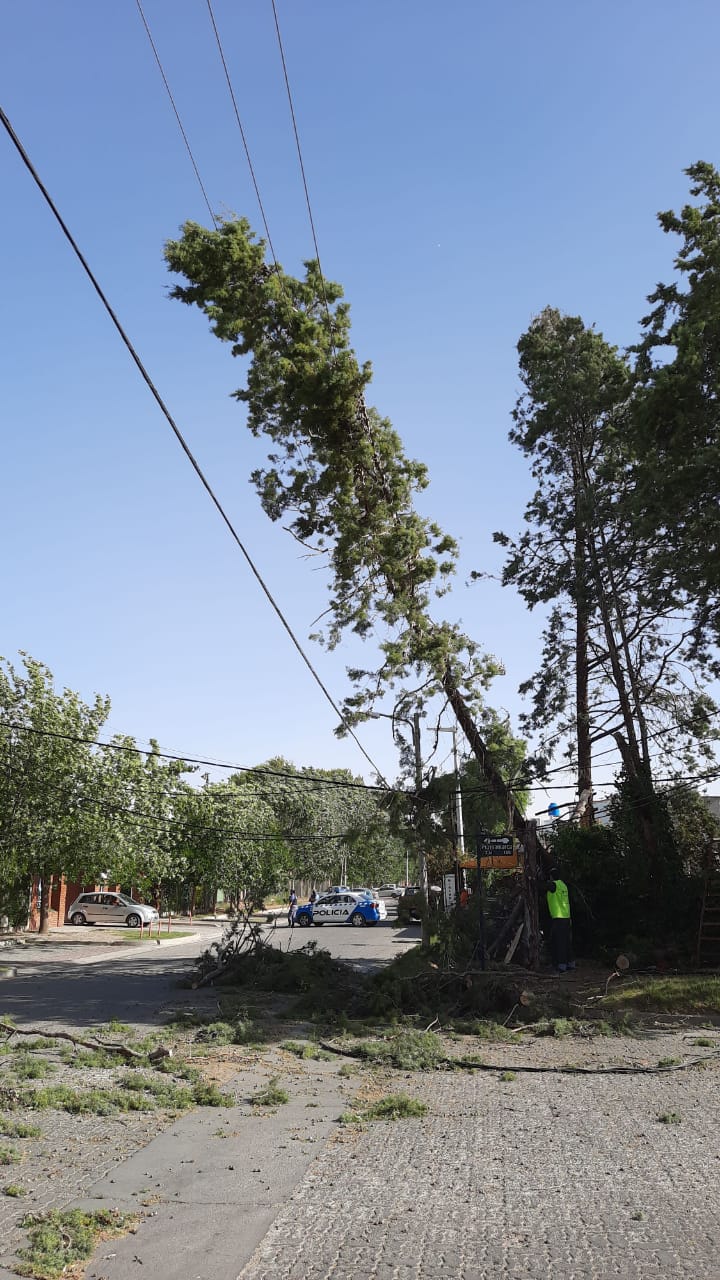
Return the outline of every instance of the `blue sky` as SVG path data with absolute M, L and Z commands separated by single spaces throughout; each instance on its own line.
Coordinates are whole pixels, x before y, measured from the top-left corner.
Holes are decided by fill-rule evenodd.
M 525 462 L 506 440 L 518 389 L 515 342 L 546 304 L 581 315 L 622 347 L 635 339 L 647 292 L 671 271 L 673 243 L 656 228 L 655 213 L 686 200 L 685 166 L 700 158 L 720 164 L 720 84 L 716 71 L 720 10 L 711 0 L 612 0 L 593 6 L 561 0 L 496 4 L 451 0 L 442 7 L 422 0 L 277 0 L 325 273 L 342 282 L 352 306 L 355 347 L 376 371 L 369 399 L 394 420 L 409 453 L 428 463 L 432 481 L 422 507 L 462 542 L 462 571 L 445 611 L 507 665 L 489 700 L 518 716 L 517 687 L 537 666 L 541 621 L 492 581 L 465 588 L 470 569 L 499 569 L 492 530 L 518 531 L 530 484 Z M 0 528 L 5 554 L 0 652 L 11 658 L 22 648 L 48 663 L 59 684 L 112 696 L 112 729 L 159 739 L 164 749 L 249 764 L 279 753 L 301 764 L 368 771 L 355 745 L 333 738 L 335 718 L 293 650 L 196 480 L 7 138 L 0 137 L 3 280 L 0 400 L 3 446 Z M 264 517 L 247 477 L 263 456 L 230 395 L 243 373 L 198 314 L 169 301 L 162 247 L 186 218 L 208 218 L 133 0 L 24 0 L 4 13 L 0 68 L 4 107 L 261 570 L 303 641 L 324 605 L 323 583 L 289 537 Z M 312 251 L 269 0 L 215 0 L 215 10 L 279 259 L 293 272 Z M 144 7 L 214 209 L 259 218 L 204 0 L 146 0 Z M 342 648 L 330 656 L 309 644 L 317 667 L 339 701 L 349 691 L 343 668 L 358 655 Z M 397 770 L 387 724 L 365 726 L 362 741 L 389 777 Z

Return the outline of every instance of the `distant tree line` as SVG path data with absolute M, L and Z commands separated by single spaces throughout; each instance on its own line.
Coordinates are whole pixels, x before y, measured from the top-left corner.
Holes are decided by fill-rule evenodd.
M 217 782 L 198 785 L 197 766 L 164 757 L 155 741 L 143 752 L 132 737 L 117 735 L 98 743 L 110 712 L 110 699 L 98 695 L 89 704 L 71 689 L 56 690 L 50 670 L 25 654 L 19 667 L 0 659 L 0 913 L 21 924 L 26 919 L 32 882 L 40 885 L 40 929 L 48 929 L 51 881 L 60 877 L 89 886 L 106 880 L 162 904 L 192 908 L 196 900 L 214 903 L 218 889 L 229 903 L 256 902 L 295 879 L 319 884 L 338 877 L 343 866 L 357 884 L 390 875 L 402 865 L 403 845 L 392 832 L 384 794 L 367 788 L 347 771 L 299 768 L 280 758 Z

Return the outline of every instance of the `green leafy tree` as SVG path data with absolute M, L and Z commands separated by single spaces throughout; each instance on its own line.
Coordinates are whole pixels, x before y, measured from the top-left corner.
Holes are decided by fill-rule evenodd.
M 0 660 L 0 882 L 10 884 L 40 882 L 40 932 L 48 932 L 52 879 L 64 873 L 77 877 L 101 870 L 108 817 L 98 812 L 93 802 L 98 768 L 90 746 L 110 713 L 109 699 L 97 695 L 90 706 L 71 690 L 56 691 L 50 671 L 41 663 L 23 654 L 23 672 L 5 660 Z

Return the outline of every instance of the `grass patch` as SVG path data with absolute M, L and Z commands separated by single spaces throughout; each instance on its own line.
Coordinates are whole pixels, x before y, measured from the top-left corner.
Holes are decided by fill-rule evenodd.
M 102 1049 L 93 1050 L 77 1049 L 67 1046 L 60 1051 L 60 1058 L 63 1064 L 74 1069 L 82 1069 L 86 1068 L 97 1069 L 109 1069 L 117 1067 L 119 1062 L 118 1055 L 106 1051 Z
M 427 1114 L 428 1108 L 425 1104 L 402 1093 L 387 1095 L 363 1108 L 356 1108 L 341 1115 L 340 1122 L 347 1125 L 383 1120 L 394 1121 L 401 1119 L 421 1117 Z
M 658 1113 L 657 1120 L 661 1123 L 669 1125 L 676 1125 L 681 1123 L 681 1115 L 676 1112 L 673 1111 L 669 1112 Z
M 195 1105 L 216 1106 L 233 1106 L 233 1099 L 223 1094 L 213 1085 L 197 1082 L 190 1087 L 180 1086 L 170 1080 L 134 1073 L 127 1073 L 116 1088 L 93 1088 L 85 1090 L 75 1090 L 66 1085 L 56 1085 L 22 1092 L 5 1104 L 18 1109 L 54 1110 L 77 1114 L 111 1115 L 118 1112 L 151 1111 L 162 1108 L 173 1111 L 183 1111 Z
M 194 1038 L 197 1043 L 219 1046 L 230 1045 L 249 1045 L 262 1042 L 264 1035 L 258 1024 L 247 1018 L 237 1018 L 234 1022 L 224 1021 L 213 1021 L 200 1026 Z
M 317 1045 L 311 1042 L 300 1042 L 288 1040 L 281 1042 L 280 1047 L 286 1051 L 291 1053 L 301 1059 L 306 1060 L 333 1060 L 334 1055 Z
M 552 1037 L 561 1038 L 572 1034 L 576 1028 L 573 1020 L 563 1017 L 559 1017 L 546 1020 L 540 1023 L 535 1030 L 535 1034 L 540 1037 Z
M 0 1146 L 0 1166 L 9 1166 L 13 1164 L 19 1163 L 22 1157 L 20 1152 L 13 1148 Z
M 198 1043 L 222 1046 L 234 1043 L 235 1033 L 235 1027 L 227 1021 L 214 1021 L 201 1026 L 193 1039 Z
M 627 986 L 612 991 L 603 1002 L 605 1007 L 697 1014 L 720 1014 L 720 977 L 712 975 L 675 975 L 671 976 L 639 978 Z
M 2 1188 L 2 1194 L 10 1198 L 20 1198 L 27 1194 L 26 1189 L 16 1184 L 11 1183 Z
M 679 1065 L 681 1060 L 676 1057 L 664 1057 L 659 1059 L 657 1064 L 658 1068 L 667 1068 Z
M 358 1041 L 355 1051 L 364 1059 L 378 1065 L 390 1066 L 403 1070 L 427 1071 L 437 1068 L 445 1059 L 445 1050 L 441 1039 L 434 1032 L 425 1032 L 408 1029 L 399 1029 L 391 1034 L 387 1039 Z
M 716 1043 L 713 1039 L 706 1037 L 698 1037 L 691 1042 L 694 1047 L 714 1047 Z
M 494 1042 L 512 1042 L 517 1043 L 517 1036 L 503 1024 L 490 1020 L 475 1020 L 453 1023 L 453 1028 L 462 1034 L 471 1035 L 483 1041 Z
M 21 1122 L 14 1122 L 10 1118 L 0 1114 L 0 1136 L 11 1138 L 29 1138 L 42 1136 L 42 1130 L 39 1126 Z
M 43 1058 L 36 1058 L 26 1054 L 21 1054 L 16 1058 L 11 1067 L 11 1071 L 18 1080 L 40 1080 L 46 1078 L 57 1070 L 56 1065 Z
M 360 1068 L 358 1065 L 351 1063 L 343 1063 L 338 1070 L 338 1076 L 345 1078 L 351 1077 L 355 1075 L 359 1072 Z
M 107 1028 L 110 1033 L 118 1035 L 127 1035 L 134 1036 L 136 1031 L 128 1024 L 121 1021 L 114 1016 L 108 1021 Z
M 278 1077 L 273 1077 L 266 1086 L 262 1088 L 250 1097 L 252 1106 L 276 1107 L 285 1104 L 289 1102 L 289 1095 L 287 1091 L 278 1084 Z
M 515 1081 L 517 1078 L 517 1073 L 511 1070 L 505 1070 L 501 1072 L 499 1079 L 502 1082 L 506 1083 Z
M 56 1280 L 90 1257 L 98 1240 L 115 1238 L 133 1226 L 135 1220 L 112 1210 L 101 1210 L 89 1213 L 78 1210 L 64 1211 L 55 1210 L 43 1215 L 32 1215 L 23 1220 L 22 1226 L 28 1231 L 29 1246 L 18 1251 L 21 1263 L 15 1268 L 18 1274 L 42 1280 Z
M 228 1095 L 221 1092 L 214 1083 L 199 1082 L 195 1084 L 192 1090 L 193 1103 L 198 1106 L 206 1106 L 219 1107 L 224 1106 L 229 1107 L 234 1105 L 234 1100 Z

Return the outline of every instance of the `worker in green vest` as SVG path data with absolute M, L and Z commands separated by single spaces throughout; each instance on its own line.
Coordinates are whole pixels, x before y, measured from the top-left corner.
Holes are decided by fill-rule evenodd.
M 561 973 L 576 968 L 572 953 L 572 931 L 569 893 L 567 884 L 560 876 L 557 868 L 553 868 L 546 883 L 546 898 L 550 919 L 550 943 L 553 966 Z

